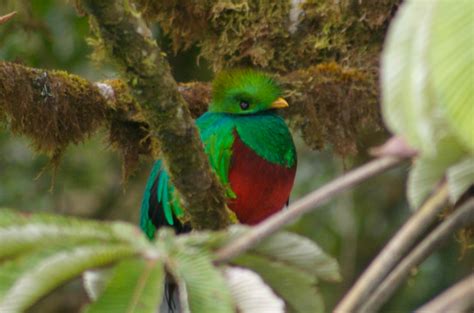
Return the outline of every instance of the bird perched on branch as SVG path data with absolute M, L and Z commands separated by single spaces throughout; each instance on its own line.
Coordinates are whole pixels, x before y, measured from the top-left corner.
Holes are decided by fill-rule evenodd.
M 251 225 L 256 224 L 284 207 L 287 202 L 293 185 L 296 169 L 296 152 L 291 135 L 283 119 L 276 113 L 277 109 L 288 107 L 288 103 L 281 96 L 281 91 L 275 81 L 264 73 L 252 70 L 231 70 L 220 73 L 212 83 L 212 99 L 208 111 L 195 121 L 211 165 L 226 190 L 227 205 L 234 213 L 239 222 Z M 174 187 L 160 159 L 153 166 L 142 201 L 140 226 L 149 238 L 153 238 L 156 229 L 162 226 L 173 226 L 179 233 L 189 230 L 186 216 Z

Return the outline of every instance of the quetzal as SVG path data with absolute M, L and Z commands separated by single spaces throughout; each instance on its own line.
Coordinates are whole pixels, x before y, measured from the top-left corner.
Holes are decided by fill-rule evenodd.
M 293 185 L 297 164 L 295 147 L 291 135 L 283 118 L 276 113 L 276 109 L 287 107 L 288 103 L 281 96 L 281 90 L 274 80 L 262 72 L 241 69 L 221 72 L 214 80 L 212 86 L 212 99 L 207 112 L 195 120 L 212 168 L 226 189 L 227 205 L 234 213 L 240 223 L 249 224 L 256 224 L 284 207 L 288 200 Z M 153 238 L 156 229 L 162 226 L 173 226 L 179 233 L 190 229 L 178 196 L 160 159 L 153 166 L 142 201 L 140 226 L 149 238 Z

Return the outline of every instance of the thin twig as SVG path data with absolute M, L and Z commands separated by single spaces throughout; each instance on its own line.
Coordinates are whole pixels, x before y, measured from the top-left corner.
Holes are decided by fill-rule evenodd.
M 15 16 L 17 12 L 15 11 L 14 11 L 10 13 L 2 16 L 0 16 L 0 24 L 6 23 L 8 21 L 14 16 Z
M 215 261 L 217 263 L 226 261 L 236 256 L 254 246 L 261 240 L 278 230 L 283 226 L 292 222 L 305 213 L 310 211 L 323 204 L 336 195 L 363 181 L 388 169 L 393 167 L 404 160 L 400 158 L 388 157 L 382 157 L 374 160 L 336 179 L 292 204 L 288 209 L 272 216 L 258 225 L 254 227 L 246 234 L 217 251 Z
M 400 262 L 397 266 L 383 281 L 374 291 L 366 302 L 359 311 L 366 313 L 376 312 L 396 290 L 396 289 L 405 279 L 409 274 L 412 268 L 418 265 L 436 249 L 440 243 L 458 229 L 470 223 L 474 220 L 474 199 L 471 199 L 455 211 L 438 226 Z
M 448 192 L 447 185 L 443 184 L 425 203 L 404 225 L 374 260 L 336 307 L 333 311 L 340 313 L 355 312 L 380 283 L 383 279 L 412 246 L 417 238 L 425 231 L 436 218 L 448 198 Z
M 457 312 L 469 312 L 470 309 L 474 309 L 474 274 L 471 275 L 456 284 L 415 311 L 415 313 L 434 313 Z

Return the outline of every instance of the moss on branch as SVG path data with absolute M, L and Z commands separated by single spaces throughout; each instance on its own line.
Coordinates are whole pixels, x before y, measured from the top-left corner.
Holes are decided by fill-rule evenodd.
M 197 44 L 201 49 L 201 56 L 207 59 L 216 71 L 224 67 L 249 66 L 264 68 L 273 72 L 286 73 L 322 62 L 335 61 L 341 64 L 359 67 L 376 66 L 378 56 L 388 24 L 401 0 L 359 1 L 323 1 L 319 0 L 291 1 L 287 0 L 273 1 L 185 0 L 156 1 L 150 0 L 136 0 L 138 8 L 150 22 L 158 22 L 164 31 L 171 39 L 174 52 Z
M 383 128 L 378 101 L 378 92 L 377 81 L 370 71 L 340 66 L 334 62 L 320 64 L 292 72 L 278 78 L 284 89 L 286 98 L 290 104 L 289 110 L 285 113 L 290 121 L 290 126 L 301 134 L 306 144 L 313 149 L 321 149 L 327 145 L 332 146 L 335 152 L 342 156 L 353 155 L 358 152 L 358 143 L 361 135 L 368 131 L 375 132 Z
M 158 144 L 150 133 L 150 128 L 142 110 L 131 94 L 127 85 L 122 80 L 111 80 L 95 83 L 64 72 L 35 69 L 12 63 L 0 62 L 0 121 L 7 121 L 13 132 L 31 138 L 33 146 L 37 151 L 52 156 L 59 154 L 70 144 L 75 144 L 87 138 L 101 127 L 107 129 L 109 144 L 121 154 L 124 161 L 123 173 L 125 179 L 134 171 L 141 156 L 157 157 L 159 152 Z M 356 153 L 359 136 L 365 130 L 376 130 L 382 127 L 377 99 L 377 87 L 373 77 L 362 70 L 338 66 L 334 63 L 325 63 L 276 77 L 284 89 L 284 93 L 290 104 L 290 108 L 284 112 L 294 132 L 300 133 L 305 142 L 313 149 L 321 149 L 328 145 L 332 146 L 338 154 L 345 155 Z M 211 95 L 210 84 L 205 82 L 191 82 L 178 84 L 178 90 L 186 101 L 194 119 L 206 111 Z
M 216 176 L 211 170 L 196 128 L 189 110 L 184 99 L 178 91 L 178 86 L 172 77 L 169 65 L 144 22 L 131 6 L 125 5 L 125 1 L 107 1 L 85 0 L 81 2 L 85 11 L 89 14 L 97 37 L 102 43 L 108 53 L 123 71 L 128 85 L 139 102 L 148 121 L 152 135 L 158 139 L 160 146 L 161 156 L 175 186 L 180 195 L 183 206 L 189 214 L 191 225 L 196 229 L 208 228 L 215 229 L 226 227 L 230 223 L 226 207 L 223 189 Z
M 36 150 L 52 156 L 58 156 L 68 144 L 77 144 L 98 129 L 104 121 L 106 113 L 105 102 L 98 89 L 93 87 L 91 83 L 76 76 L 60 71 L 47 71 L 39 69 L 34 69 L 11 63 L 0 62 L 0 110 L 6 118 L 13 133 L 25 135 L 31 138 L 33 146 Z
M 68 145 L 80 143 L 96 132 L 100 127 L 108 129 L 110 145 L 118 150 L 123 157 L 125 178 L 135 169 L 140 155 L 144 154 L 149 155 L 152 151 L 148 131 L 148 126 L 140 110 L 125 84 L 117 80 L 95 84 L 75 75 L 64 72 L 31 68 L 17 64 L 5 62 L 0 62 L 0 122 L 4 121 L 14 134 L 22 135 L 31 139 L 32 145 L 37 152 L 46 154 L 51 157 L 53 162 L 57 165 L 61 155 Z

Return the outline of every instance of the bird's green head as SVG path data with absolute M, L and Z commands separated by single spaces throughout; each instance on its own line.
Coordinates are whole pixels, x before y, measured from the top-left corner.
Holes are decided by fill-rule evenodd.
M 266 74 L 250 69 L 234 69 L 219 73 L 214 80 L 212 86 L 212 101 L 209 107 L 209 112 L 217 112 L 235 114 L 249 114 L 258 113 L 263 111 L 288 107 L 288 103 L 281 97 L 281 90 L 275 81 Z

